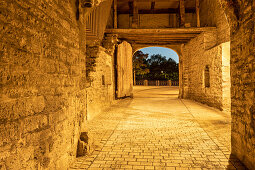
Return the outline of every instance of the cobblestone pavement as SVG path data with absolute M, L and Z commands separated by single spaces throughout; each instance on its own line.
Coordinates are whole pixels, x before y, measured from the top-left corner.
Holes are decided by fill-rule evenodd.
M 97 117 L 89 123 L 89 130 L 95 138 L 95 151 L 88 156 L 77 158 L 76 162 L 72 165 L 70 169 L 171 169 L 245 169 L 239 161 L 235 157 L 230 154 L 230 134 L 231 118 L 229 113 L 224 113 L 217 110 L 192 101 L 178 99 L 178 89 L 174 87 L 141 87 L 137 86 L 134 92 L 134 99 L 126 99 L 118 102 L 103 114 Z

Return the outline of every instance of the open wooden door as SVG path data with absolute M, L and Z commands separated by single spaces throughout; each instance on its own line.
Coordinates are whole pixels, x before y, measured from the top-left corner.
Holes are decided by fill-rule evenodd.
M 118 44 L 117 57 L 117 85 L 116 94 L 117 98 L 120 98 L 132 96 L 133 86 L 133 77 L 132 70 L 133 72 L 132 61 L 132 48 L 130 44 L 124 41 L 124 42 L 119 45 Z

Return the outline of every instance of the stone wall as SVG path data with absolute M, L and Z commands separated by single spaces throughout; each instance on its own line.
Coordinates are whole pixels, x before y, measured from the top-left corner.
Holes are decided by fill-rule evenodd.
M 188 92 L 188 68 L 189 62 L 187 53 L 185 56 L 184 49 L 184 44 L 182 44 L 181 47 L 179 55 L 179 98 L 187 98 Z
M 232 125 L 232 153 L 238 157 L 249 169 L 254 169 L 255 165 L 255 124 L 255 107 L 254 105 L 255 101 L 254 88 L 255 72 L 254 68 L 255 62 L 254 42 L 255 36 L 254 30 L 255 16 L 254 12 L 255 10 L 255 0 L 243 1 L 238 0 L 234 1 L 222 0 L 213 1 L 207 0 L 202 1 L 208 10 L 200 11 L 202 16 L 206 13 L 211 13 L 208 17 L 204 15 L 205 19 L 201 19 L 202 23 L 207 23 L 204 21 L 213 21 L 214 17 L 217 21 L 211 24 L 213 24 L 220 28 L 218 34 L 219 42 L 225 42 L 225 35 L 228 35 L 228 29 L 225 29 L 224 19 L 228 21 L 230 27 L 231 53 L 231 59 L 230 57 L 231 65 L 231 103 Z M 220 10 L 216 10 L 221 6 L 225 13 Z
M 0 34 L 1 38 L 0 47 L 0 169 L 65 169 L 76 155 L 77 142 L 82 125 L 85 118 L 86 103 L 85 80 L 85 37 L 83 21 L 84 21 L 84 15 L 82 10 L 78 10 L 75 0 L 65 1 L 48 1 L 41 0 L 37 1 L 0 1 Z
M 255 1 L 241 1 L 237 0 L 234 6 L 227 4 L 226 8 L 226 12 L 232 10 L 236 13 L 229 14 L 229 18 L 232 27 L 231 32 L 231 80 L 232 88 L 231 86 L 232 109 L 232 153 L 238 156 L 238 157 L 249 169 L 254 169 L 255 165 L 255 97 L 255 52 L 255 47 L 254 43 L 255 35 L 254 28 L 255 30 Z
M 229 43 L 219 45 L 215 47 L 215 41 L 214 34 L 210 32 L 209 33 L 205 32 L 196 37 L 183 47 L 181 60 L 182 70 L 182 93 L 182 97 L 192 99 L 209 105 L 217 108 L 223 110 L 230 111 L 230 84 L 229 79 L 230 75 L 229 70 L 229 62 L 225 61 L 224 70 L 223 69 L 223 62 L 222 64 L 224 58 L 230 58 L 229 53 Z M 206 67 L 209 67 L 209 77 L 210 87 L 206 87 Z M 223 100 L 223 75 L 228 77 L 224 79 L 224 89 L 225 87 L 224 96 Z M 211 46 L 213 48 L 208 48 Z M 226 52 L 223 51 L 226 50 Z
M 222 43 L 230 41 L 230 29 L 227 18 L 223 9 L 224 8 L 221 8 L 220 0 L 201 0 L 200 3 L 200 13 L 201 27 L 207 27 L 205 26 L 213 27 L 217 27 L 217 43 L 218 45 Z
M 231 85 L 230 68 L 230 42 L 226 42 L 221 44 L 222 52 L 222 109 L 227 112 L 230 112 L 231 110 Z
M 107 107 L 111 104 L 114 99 L 114 91 L 113 89 L 114 81 L 112 73 L 113 73 L 113 65 L 112 63 L 113 57 L 106 53 L 104 48 L 100 46 L 93 46 L 95 47 L 91 47 L 87 48 L 87 60 L 86 58 L 87 68 L 88 82 L 89 84 L 87 90 L 87 114 L 88 120 L 90 120 L 100 113 Z
M 185 95 L 186 97 L 218 108 L 222 108 L 222 101 L 221 94 L 222 96 L 221 88 L 222 90 L 221 82 L 222 84 L 221 67 L 221 54 L 220 49 L 218 46 L 209 50 L 205 50 L 204 41 L 204 34 L 202 34 L 192 40 L 186 45 L 184 47 L 183 53 L 186 66 L 185 64 L 186 69 L 188 76 L 188 88 Z M 209 65 L 210 71 L 210 88 L 206 88 L 204 82 L 204 70 L 207 65 Z
M 181 56 L 180 63 L 180 69 L 182 81 L 182 86 L 180 89 L 180 97 L 192 98 L 199 101 L 226 111 L 230 111 L 231 106 L 230 93 L 230 47 L 229 40 L 230 42 L 230 28 L 227 17 L 224 11 L 219 0 L 201 0 L 200 3 L 200 12 L 201 26 L 204 27 L 208 26 L 212 27 L 216 27 L 216 32 L 207 32 L 190 41 L 184 48 L 182 48 L 184 56 Z M 209 65 L 211 68 L 210 76 L 212 84 L 211 88 L 204 88 L 204 73 L 204 69 L 205 65 Z M 193 77 L 197 77 L 199 81 L 197 83 Z M 195 89 L 199 86 L 199 90 Z

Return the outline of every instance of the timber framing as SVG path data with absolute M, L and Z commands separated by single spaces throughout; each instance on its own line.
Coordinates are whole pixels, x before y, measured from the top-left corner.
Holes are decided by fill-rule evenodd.
M 117 28 L 118 26 L 117 19 L 118 21 L 117 14 L 118 14 L 117 9 L 117 0 L 113 0 L 114 6 L 114 28 Z
M 196 0 L 196 13 L 197 23 L 197 27 L 200 27 L 201 23 L 200 25 L 200 4 L 199 0 Z
M 180 13 L 180 27 L 185 27 L 185 12 L 186 14 L 185 7 L 185 1 L 184 0 L 180 0 L 179 9 L 180 7 L 179 15 Z
M 141 14 L 177 14 L 179 13 L 179 9 L 177 8 L 170 8 L 166 9 L 158 9 L 148 10 L 150 9 L 146 10 L 138 10 L 138 13 Z M 118 15 L 121 14 L 133 14 L 133 11 L 131 10 L 118 10 Z M 186 8 L 185 11 L 185 13 L 196 13 L 196 8 Z
M 195 27 L 193 28 L 169 28 L 163 29 L 165 28 L 159 29 L 107 29 L 106 28 L 105 33 L 124 34 L 139 34 L 143 33 L 148 34 L 162 34 L 167 33 L 167 34 L 184 33 L 195 33 L 199 34 L 206 31 L 215 31 L 216 29 L 216 27 L 198 27 L 200 28 Z
M 139 20 L 139 13 L 137 4 L 137 0 L 133 0 L 133 7 L 132 5 L 133 9 L 132 12 L 133 10 L 132 23 L 132 28 L 138 28 Z
M 204 32 L 212 31 L 216 31 L 216 27 L 201 27 L 199 28 L 178 28 L 158 29 L 106 29 L 105 33 L 108 34 L 116 34 L 118 35 L 118 39 L 127 41 L 133 44 L 162 44 L 160 45 L 169 44 L 167 45 L 174 44 L 184 44 L 194 38 L 198 35 Z

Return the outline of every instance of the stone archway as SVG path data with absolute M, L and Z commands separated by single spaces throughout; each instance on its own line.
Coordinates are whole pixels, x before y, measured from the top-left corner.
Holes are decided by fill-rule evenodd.
M 182 76 L 181 75 L 181 72 L 179 68 L 180 66 L 179 62 L 180 56 L 180 45 L 149 45 L 151 46 L 140 44 L 133 44 L 133 56 L 135 55 L 137 51 L 141 51 L 146 54 L 152 56 L 152 55 L 156 55 L 158 54 L 163 56 L 161 57 L 171 58 L 175 61 L 178 66 L 178 77 Z M 135 78 L 136 76 L 135 71 L 133 71 L 134 76 L 134 85 L 138 85 L 164 86 L 174 86 L 181 87 L 179 86 L 181 79 L 177 79 L 176 76 L 171 75 L 171 73 L 165 66 L 162 70 L 161 74 L 162 74 L 164 70 L 165 78 L 153 79 L 154 78 L 151 79 L 149 78 L 150 76 L 146 79 L 142 76 L 138 82 L 138 84 L 136 84 Z M 156 50 L 157 51 L 150 53 L 152 52 L 146 51 L 147 50 L 151 48 L 158 48 L 153 50 L 153 51 Z M 174 54 L 176 55 L 175 57 L 169 57 Z M 175 65 L 170 66 L 174 69 L 175 67 Z M 169 52 L 170 56 L 167 55 L 168 51 Z M 177 55 L 178 60 L 176 60 L 176 57 Z M 178 90 L 178 92 L 180 91 L 182 90 Z M 144 49 L 145 51 L 142 50 Z
M 181 45 L 155 45 L 157 44 L 153 45 L 139 44 L 132 44 L 132 49 L 133 47 L 132 51 L 133 49 L 133 54 L 137 51 L 143 49 L 143 48 L 154 47 L 158 47 L 167 48 L 176 52 L 179 57 L 181 54 Z

